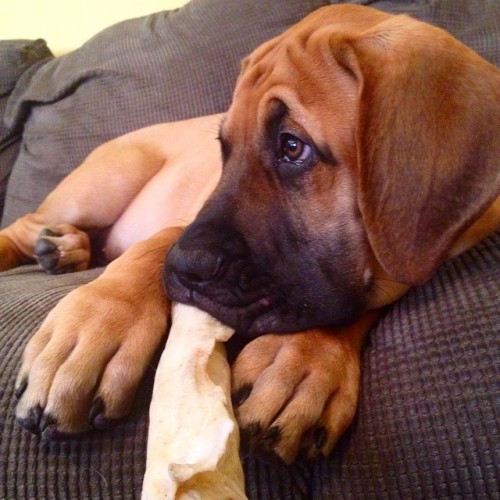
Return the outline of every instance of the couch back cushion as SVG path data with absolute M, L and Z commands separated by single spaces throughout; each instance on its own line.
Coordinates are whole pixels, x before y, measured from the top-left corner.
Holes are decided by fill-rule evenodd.
M 14 163 L 19 151 L 22 127 L 14 128 L 4 126 L 4 115 L 12 92 L 20 78 L 26 73 L 34 74 L 39 66 L 53 57 L 44 40 L 0 40 L 0 47 L 0 164 L 0 214 L 1 216 L 5 198 L 8 180 Z
M 33 74 L 23 75 L 10 97 L 6 111 L 7 126 L 11 129 L 25 128 L 19 155 L 13 167 L 7 190 L 2 227 L 21 215 L 34 210 L 50 191 L 98 145 L 115 137 L 147 125 L 225 111 L 229 104 L 241 59 L 262 42 L 280 33 L 318 7 L 330 3 L 358 3 L 394 13 L 406 13 L 444 28 L 492 62 L 500 65 L 500 2 L 477 0 L 272 0 L 259 3 L 254 0 L 193 0 L 181 9 L 161 12 L 148 16 L 119 23 L 98 34 L 78 50 L 45 64 Z
M 242 58 L 264 41 L 280 33 L 318 7 L 327 4 L 327 0 L 275 0 L 263 2 L 252 0 L 193 0 L 184 7 L 122 22 L 99 33 L 78 50 L 45 64 L 30 79 L 20 80 L 11 97 L 6 112 L 6 125 L 15 128 L 24 123 L 23 141 L 9 181 L 2 221 L 3 227 L 23 214 L 34 210 L 59 181 L 79 164 L 98 145 L 115 137 L 147 125 L 226 111 Z

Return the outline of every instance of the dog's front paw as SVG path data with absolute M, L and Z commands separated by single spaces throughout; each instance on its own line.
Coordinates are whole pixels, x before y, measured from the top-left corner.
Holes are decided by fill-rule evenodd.
M 75 290 L 65 297 L 52 311 L 26 347 L 16 385 L 16 394 L 19 398 L 16 410 L 17 421 L 25 428 L 50 439 L 60 439 L 95 428 L 103 428 L 127 414 L 140 380 L 166 329 L 167 308 L 144 296 L 135 301 L 128 290 L 111 280 L 99 279 Z
M 289 335 L 270 335 L 259 337 L 246 346 L 240 354 L 233 367 L 233 400 L 236 414 L 242 433 L 242 443 L 257 454 L 272 459 L 277 457 L 287 464 L 292 462 L 298 455 L 313 458 L 321 454 L 327 455 L 353 419 L 357 405 L 360 375 L 359 349 L 346 337 L 318 330 Z

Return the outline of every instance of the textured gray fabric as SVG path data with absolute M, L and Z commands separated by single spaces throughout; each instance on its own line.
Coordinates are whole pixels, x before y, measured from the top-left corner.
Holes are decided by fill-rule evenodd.
M 500 235 L 496 234 L 469 252 L 445 264 L 429 283 L 415 289 L 390 309 L 373 332 L 365 353 L 360 408 L 354 424 L 331 457 L 312 464 L 298 463 L 292 467 L 270 466 L 249 457 L 245 462 L 248 495 L 251 499 L 499 498 L 499 414 Z M 199 0 L 175 14 L 162 13 L 117 27 L 100 36 L 77 55 L 63 58 L 32 81 L 19 81 L 19 95 L 11 108 L 12 124 L 28 119 L 23 146 L 31 156 L 18 161 L 11 203 L 12 210 L 28 210 L 34 184 L 41 183 L 40 196 L 98 142 L 140 125 L 148 117 L 148 123 L 225 109 L 237 68 L 235 43 L 250 46 L 269 36 L 283 27 L 274 25 L 274 15 L 292 22 L 313 6 L 312 2 L 229 0 Z M 0 499 L 132 499 L 139 498 L 145 460 L 148 404 L 154 371 L 149 369 L 130 417 L 112 430 L 94 433 L 66 443 L 47 443 L 21 429 L 14 421 L 14 383 L 23 347 L 50 308 L 71 289 L 95 277 L 100 270 L 61 276 L 48 276 L 29 266 L 0 275 Z M 406 12 L 445 27 L 493 62 L 500 63 L 500 3 L 496 0 L 365 1 L 361 2 L 395 12 Z M 26 99 L 32 84 L 44 82 L 65 82 L 45 103 L 29 107 Z M 156 70 L 146 73 L 152 87 L 142 81 L 140 65 L 130 70 L 128 57 L 107 58 L 114 51 L 129 50 L 131 60 L 145 57 Z M 89 61 L 98 46 L 102 52 L 102 66 L 97 67 Z M 139 106 L 137 88 L 146 97 L 143 111 Z M 222 38 L 233 29 L 233 42 L 224 44 Z M 155 84 L 162 86 L 162 101 L 159 105 Z M 51 168 L 62 164 L 62 168 L 51 178 Z M 73 80 L 74 68 L 86 68 Z M 226 49 L 229 63 L 219 61 Z M 148 55 L 138 56 L 140 48 L 147 48 Z M 159 47 L 172 52 L 159 55 Z
M 417 498 L 494 498 L 500 490 L 498 467 L 500 459 L 497 439 L 500 431 L 498 417 L 500 397 L 498 360 L 500 355 L 498 337 L 500 333 L 500 234 L 495 234 L 467 253 L 445 264 L 430 282 L 413 290 L 390 309 L 373 332 L 364 356 L 361 401 L 357 419 L 332 456 L 312 464 L 299 463 L 290 468 L 268 465 L 249 457 L 245 463 L 248 496 L 253 499 Z M 58 276 L 48 276 L 29 266 L 0 275 L 0 353 L 0 498 L 59 498 L 138 499 L 145 462 L 148 405 L 154 371 L 149 369 L 131 415 L 113 430 L 92 433 L 66 443 L 45 442 L 23 430 L 14 421 L 14 383 L 23 347 L 50 308 L 71 289 L 97 276 L 101 270 Z
M 407 14 L 424 21 L 445 29 L 465 44 L 469 46 L 485 58 L 498 66 L 500 65 L 500 45 L 498 41 L 500 30 L 500 1 L 496 0 L 333 0 L 329 3 L 336 4 L 344 3 L 364 5 L 395 14 Z
M 130 131 L 147 125 L 225 111 L 228 107 L 241 59 L 260 43 L 278 34 L 320 5 L 326 4 L 328 0 L 277 0 L 262 2 L 251 0 L 194 0 L 178 11 L 166 11 L 120 23 L 100 33 L 75 52 L 56 59 L 43 67 L 28 81 L 21 80 L 12 95 L 6 114 L 7 126 L 14 127 L 24 122 L 23 143 L 9 182 L 2 222 L 3 227 L 28 211 L 33 211 L 62 178 L 73 169 L 99 144 Z
M 0 97 L 7 95 L 12 91 L 21 75 L 29 68 L 35 64 L 53 57 L 51 52 L 48 47 L 45 40 L 39 39 L 37 40 L 0 40 L 0 63 L 2 70 L 0 73 Z
M 0 40 L 0 159 L 0 219 L 2 214 L 8 179 L 19 150 L 22 126 L 14 127 L 7 127 L 4 123 L 4 116 L 10 94 L 23 74 L 29 70 L 29 74 L 33 74 L 39 66 L 50 59 L 52 55 L 44 40 Z
M 500 234 L 496 234 L 462 256 L 443 265 L 436 276 L 426 285 L 416 288 L 392 307 L 371 335 L 371 341 L 365 353 L 360 408 L 355 424 L 342 441 L 334 456 L 315 465 L 313 476 L 314 498 L 472 498 L 477 499 L 498 498 L 500 491 L 500 450 L 498 439 L 500 428 L 498 413 L 500 409 L 499 361 L 500 357 Z

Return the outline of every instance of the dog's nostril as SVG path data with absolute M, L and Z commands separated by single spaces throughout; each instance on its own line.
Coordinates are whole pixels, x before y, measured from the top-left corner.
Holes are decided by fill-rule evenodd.
M 217 275 L 218 274 L 217 270 L 211 271 L 213 270 L 202 270 L 207 272 L 201 272 L 203 273 L 197 272 L 198 273 L 192 272 L 184 273 L 183 275 L 188 281 L 193 282 L 201 282 L 210 281 L 214 279 Z
M 181 280 L 185 280 L 194 283 L 209 281 L 215 279 L 220 272 L 222 268 L 224 261 L 223 257 L 203 250 L 183 250 L 175 246 L 170 253 L 168 257 L 168 264 L 170 268 Z
M 216 278 L 222 268 L 223 260 L 221 256 L 214 256 L 211 254 L 207 254 L 201 251 L 199 255 L 194 256 L 195 261 L 191 263 L 192 269 L 186 272 L 185 275 L 190 281 L 198 281 L 196 282 L 210 281 Z

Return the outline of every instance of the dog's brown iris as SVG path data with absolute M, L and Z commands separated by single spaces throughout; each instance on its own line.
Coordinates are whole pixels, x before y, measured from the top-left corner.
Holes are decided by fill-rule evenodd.
M 286 133 L 281 136 L 281 147 L 282 159 L 286 161 L 294 162 L 298 162 L 303 161 L 302 157 L 304 152 L 305 145 L 303 141 L 296 137 L 290 134 Z

